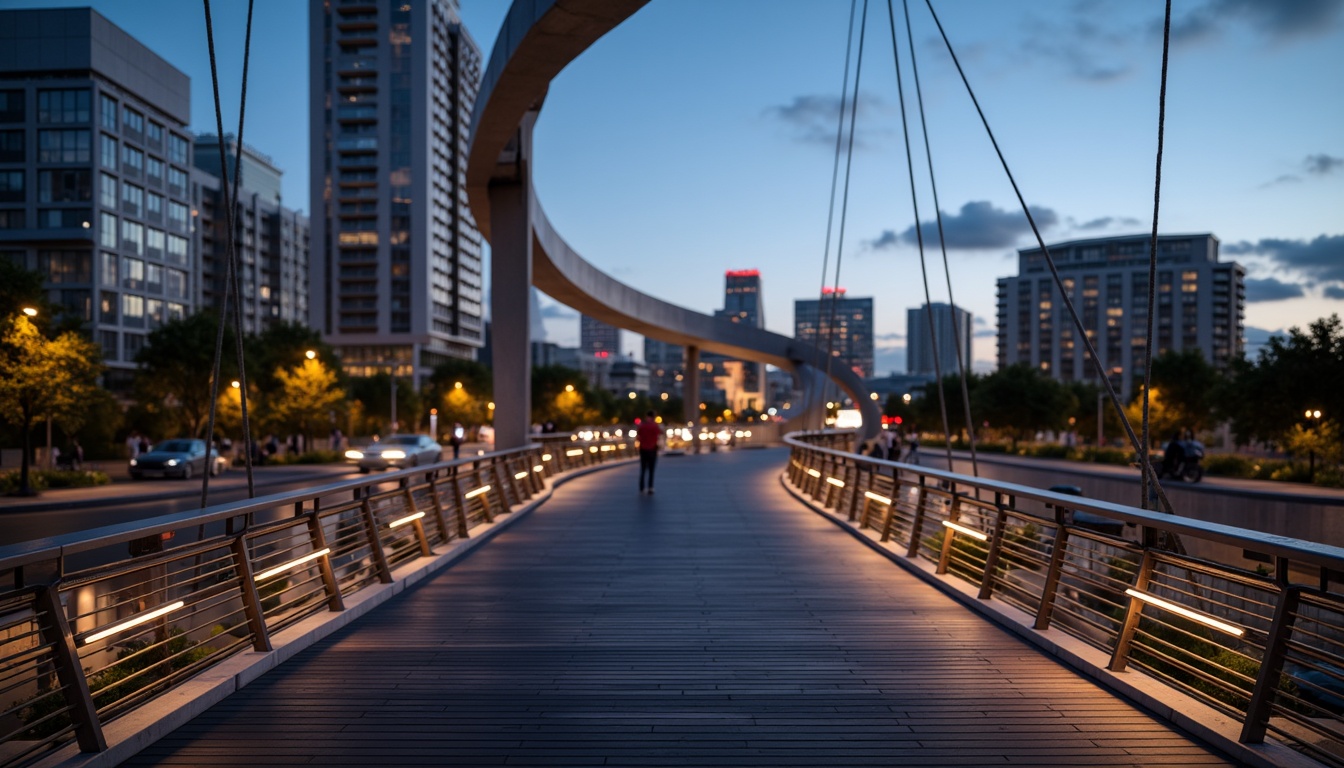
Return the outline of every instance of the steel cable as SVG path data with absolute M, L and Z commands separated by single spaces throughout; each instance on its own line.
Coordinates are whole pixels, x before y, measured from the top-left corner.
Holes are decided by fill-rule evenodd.
M 893 58 L 897 82 L 908 174 L 923 287 L 926 300 L 926 312 L 930 334 L 930 345 L 936 380 L 936 386 L 945 438 L 945 449 L 949 471 L 954 471 L 951 443 L 952 439 L 943 384 L 942 369 L 937 346 L 937 337 L 930 292 L 914 174 L 903 88 L 903 79 L 900 65 L 893 10 L 891 0 L 887 0 L 890 32 L 893 49 Z M 907 329 L 907 335 L 914 333 L 912 329 Z
M 1073 302 L 1063 288 L 1063 283 L 1056 264 L 1048 249 L 1002 151 L 946 33 L 932 5 L 932 0 L 925 0 L 927 6 L 956 68 L 965 86 L 1016 196 L 1059 290 L 1064 304 L 1095 368 L 1107 396 L 1118 414 L 1133 447 L 1141 452 L 1140 442 L 1119 401 L 1119 397 L 1102 367 L 1099 355 L 1084 328 Z M 1163 510 L 1168 513 L 1173 513 L 1172 507 L 1150 464 L 1145 463 L 1140 466 L 1141 471 L 1150 476 Z

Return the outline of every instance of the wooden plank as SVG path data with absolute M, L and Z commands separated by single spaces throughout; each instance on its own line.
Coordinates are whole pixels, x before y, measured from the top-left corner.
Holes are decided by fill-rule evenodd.
M 777 485 L 785 454 L 777 451 L 746 451 L 664 459 L 657 496 L 635 495 L 634 466 L 576 479 L 533 515 L 473 554 L 291 660 L 143 752 L 127 765 L 558 765 L 1086 765 L 1229 764 L 1226 760 L 977 617 L 795 503 Z

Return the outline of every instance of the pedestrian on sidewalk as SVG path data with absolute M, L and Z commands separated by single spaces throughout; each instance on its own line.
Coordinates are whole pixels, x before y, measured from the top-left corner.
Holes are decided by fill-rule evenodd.
M 657 421 L 654 410 L 649 410 L 637 426 L 637 445 L 640 457 L 639 492 L 652 495 L 654 491 L 654 474 L 662 430 Z M 647 486 L 644 478 L 647 471 Z

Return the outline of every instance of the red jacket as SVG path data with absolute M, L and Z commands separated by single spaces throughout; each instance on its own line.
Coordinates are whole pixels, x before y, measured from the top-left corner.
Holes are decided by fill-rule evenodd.
M 661 433 L 661 427 L 654 419 L 644 418 L 637 428 L 637 447 L 642 451 L 657 450 L 659 440 Z

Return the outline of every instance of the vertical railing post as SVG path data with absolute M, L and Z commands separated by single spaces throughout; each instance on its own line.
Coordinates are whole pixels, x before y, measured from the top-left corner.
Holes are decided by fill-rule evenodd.
M 422 556 L 427 557 L 432 556 L 433 552 L 428 539 L 423 523 L 423 518 L 417 518 L 411 522 L 417 536 Z M 416 506 L 413 495 L 408 485 L 403 490 L 407 512 L 413 514 L 420 511 Z
M 381 583 L 392 583 L 391 570 L 384 551 L 378 531 L 377 521 L 367 498 L 361 500 L 361 509 L 365 523 L 368 541 L 375 566 Z
M 1001 503 L 1001 494 L 995 494 L 996 517 L 988 553 L 986 559 L 978 599 L 989 600 L 992 596 L 996 581 L 994 576 L 1001 553 L 1007 516 L 1007 512 Z
M 1121 672 L 1125 671 L 1136 631 L 1141 618 L 1143 602 L 1137 598 L 1130 596 L 1123 625 L 1117 637 L 1116 644 L 1109 666 L 1110 671 Z M 1147 587 L 1153 567 L 1153 557 L 1150 550 L 1145 550 L 1138 570 L 1133 588 L 1137 591 L 1144 591 Z
M 856 458 L 846 461 L 846 471 L 844 476 L 845 490 L 848 494 L 848 520 L 854 523 L 858 514 L 858 501 L 860 490 L 859 480 L 862 469 Z
M 1264 739 L 1268 722 L 1272 713 L 1272 706 L 1287 655 L 1289 638 L 1301 600 L 1301 587 L 1291 586 L 1282 591 L 1269 629 L 1269 633 L 1260 668 L 1247 710 L 1239 740 L 1243 743 L 1261 743 Z
M 329 555 L 318 559 L 319 570 L 328 598 L 329 611 L 344 611 L 343 598 L 331 562 Z M 311 538 L 313 551 L 320 551 L 328 548 L 322 523 L 319 516 L 320 506 L 320 501 L 315 498 L 313 512 L 307 521 Z
M 462 539 L 470 537 L 470 525 L 467 512 L 466 500 L 461 485 L 461 478 L 459 474 L 455 473 L 451 480 L 452 488 L 454 495 L 454 502 L 458 519 L 459 535 Z
M 1056 531 L 1046 575 L 1034 624 L 1034 629 L 1042 631 L 1049 629 L 1064 564 L 1067 555 L 1068 529 L 1065 523 L 1065 509 L 1058 505 L 1053 505 L 1056 521 Z M 1003 494 L 996 494 L 1000 499 Z
M 53 660 L 58 680 L 65 692 L 75 726 L 76 740 L 82 752 L 101 752 L 107 750 L 107 745 L 67 618 L 59 597 L 57 584 L 38 587 L 35 599 L 39 612 L 48 614 L 48 621 L 38 621 L 43 638 L 53 648 Z
M 950 528 L 943 526 L 943 538 L 941 550 L 935 573 L 940 575 L 946 574 L 954 543 L 955 531 Z M 956 491 L 955 485 L 951 487 L 952 498 L 949 505 L 947 517 L 948 522 L 958 522 L 960 518 L 960 508 L 961 498 Z
M 918 479 L 918 487 L 911 532 L 906 554 L 910 558 L 917 557 L 919 540 L 925 517 L 925 506 L 927 495 L 927 479 L 925 475 L 921 474 Z
M 439 484 L 444 479 L 434 475 L 429 481 L 429 489 L 435 522 L 439 532 L 441 542 L 448 542 L 450 538 L 443 507 L 439 494 Z
M 265 623 L 264 611 L 253 573 L 250 556 L 245 535 L 238 535 L 232 540 L 231 547 L 235 563 L 235 569 L 238 576 L 244 613 L 253 637 L 253 650 L 260 652 L 267 652 L 271 650 L 268 630 Z
M 900 502 L 901 491 L 900 472 L 899 468 L 894 468 L 892 473 L 893 477 L 893 486 L 891 494 L 891 502 L 888 506 L 883 522 L 883 526 L 880 541 L 885 542 L 890 540 L 891 530 L 894 523 L 897 509 Z

